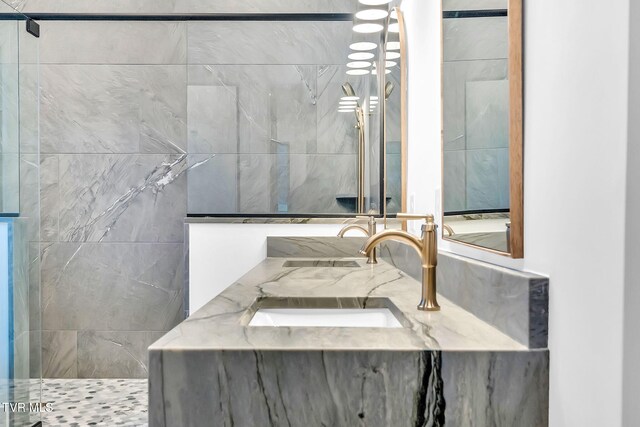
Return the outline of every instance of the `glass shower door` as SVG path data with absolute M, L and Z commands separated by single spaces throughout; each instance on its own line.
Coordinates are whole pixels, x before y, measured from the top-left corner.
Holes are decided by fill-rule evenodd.
M 39 156 L 38 79 L 39 65 L 37 38 L 26 31 L 26 17 L 0 1 L 0 427 L 34 425 L 41 419 L 40 316 L 40 255 Z

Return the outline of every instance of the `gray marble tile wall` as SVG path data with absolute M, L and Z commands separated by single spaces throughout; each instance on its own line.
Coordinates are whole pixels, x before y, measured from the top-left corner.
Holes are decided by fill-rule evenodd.
M 509 208 L 508 151 L 508 122 L 507 39 L 507 21 L 505 17 L 489 17 L 466 19 L 444 19 L 444 26 L 443 104 L 444 112 L 444 210 L 449 211 Z M 451 0 L 444 3 L 445 10 L 467 10 L 470 2 Z M 499 9 L 507 7 L 505 1 L 487 0 L 478 5 L 477 9 L 490 8 Z
M 41 51 L 41 222 L 43 351 L 44 375 L 51 377 L 146 377 L 146 345 L 183 319 L 183 218 L 190 213 L 299 211 L 344 212 L 334 199 L 337 193 L 355 193 L 356 138 L 353 115 L 338 114 L 337 107 L 346 74 L 343 65 L 351 35 L 350 22 L 89 22 L 49 21 L 42 24 Z M 351 79 L 355 89 L 364 94 L 362 79 Z M 314 2 L 302 2 L 297 6 L 312 8 Z M 66 11 L 62 5 L 53 12 Z M 276 6 L 291 2 L 272 2 Z
M 186 213 L 187 189 L 186 170 L 193 165 L 187 153 L 186 22 L 70 22 L 42 22 L 41 53 L 41 219 L 43 358 L 44 377 L 146 377 L 146 346 L 182 319 L 183 219 Z
M 130 0 L 123 2 L 108 0 L 59 0 L 4 0 L 11 6 L 26 13 L 40 12 L 59 13 L 127 13 L 160 14 L 213 13 L 350 13 L 355 12 L 357 5 L 357 0 L 257 0 L 218 0 L 214 1 L 208 0 Z
M 347 76 L 344 64 L 351 38 L 351 22 L 195 22 L 188 25 L 188 152 L 216 156 L 209 164 L 189 173 L 188 213 L 346 213 L 348 208 L 337 203 L 336 196 L 356 194 L 357 134 L 354 115 L 337 112 L 344 82 L 349 81 L 360 95 L 364 94 L 368 83 L 366 78 Z

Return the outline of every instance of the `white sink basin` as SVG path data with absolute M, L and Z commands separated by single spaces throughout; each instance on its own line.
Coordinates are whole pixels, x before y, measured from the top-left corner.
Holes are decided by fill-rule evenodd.
M 249 322 L 249 326 L 293 327 L 358 327 L 381 328 L 402 328 L 401 324 L 388 308 L 355 308 L 351 309 L 333 308 L 260 308 Z

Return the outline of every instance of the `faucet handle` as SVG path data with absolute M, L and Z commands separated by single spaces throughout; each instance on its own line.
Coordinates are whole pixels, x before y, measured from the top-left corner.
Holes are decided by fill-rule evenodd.
M 401 213 L 397 213 L 396 216 L 397 219 L 406 220 L 419 220 L 424 219 L 426 223 L 427 222 L 434 222 L 434 215 L 430 214 L 419 214 Z

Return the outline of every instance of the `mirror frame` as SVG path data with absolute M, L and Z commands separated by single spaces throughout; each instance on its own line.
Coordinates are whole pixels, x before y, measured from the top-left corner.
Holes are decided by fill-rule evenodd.
M 507 11 L 508 33 L 508 66 L 507 70 L 509 81 L 509 154 L 510 218 L 511 226 L 509 247 L 511 252 L 505 252 L 449 238 L 442 226 L 442 238 L 447 241 L 514 258 L 524 258 L 524 214 L 523 191 L 523 88 L 522 33 L 522 0 L 508 0 Z M 440 2 L 441 36 L 441 171 L 441 183 L 444 183 L 444 46 L 443 1 Z M 442 222 L 444 223 L 444 191 L 441 191 Z

